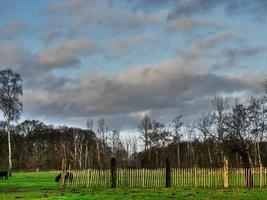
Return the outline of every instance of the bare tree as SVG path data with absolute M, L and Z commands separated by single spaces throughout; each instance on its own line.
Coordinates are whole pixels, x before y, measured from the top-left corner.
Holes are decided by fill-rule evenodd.
M 83 154 L 84 148 L 84 142 L 85 136 L 78 131 L 80 130 L 78 130 L 74 132 L 74 141 L 75 149 L 76 161 L 75 159 L 76 163 L 78 160 L 79 168 L 80 169 L 82 169 Z
M 111 149 L 112 155 L 112 157 L 116 157 L 118 152 L 120 148 L 121 141 L 120 140 L 120 131 L 118 130 L 113 130 L 109 138 L 110 142 Z
M 151 146 L 154 148 L 156 161 L 156 166 L 159 167 L 164 165 L 165 157 L 165 150 L 164 150 L 171 140 L 170 135 L 171 137 L 171 132 L 165 127 L 164 123 L 159 122 L 157 121 L 153 121 L 152 126 L 152 131 L 150 135 Z
M 22 80 L 20 74 L 16 73 L 9 69 L 5 70 L 0 71 L 0 109 L 3 111 L 4 117 L 6 121 L 6 130 L 8 134 L 8 154 L 9 166 L 8 170 L 9 172 L 9 176 L 11 176 L 12 166 L 12 160 L 11 141 L 11 122 L 13 121 L 17 122 L 20 117 L 20 115 L 22 111 L 23 106 L 21 101 L 20 98 L 23 94 L 22 89 Z
M 141 134 L 141 137 L 140 137 L 144 144 L 144 151 L 147 156 L 147 151 L 149 151 L 148 160 L 150 161 L 151 148 L 148 147 L 151 145 L 150 138 L 149 140 L 150 136 L 150 135 L 152 131 L 152 123 L 150 117 L 147 115 L 145 115 L 141 120 L 138 126 L 138 129 Z M 143 159 L 146 160 L 146 159 L 147 158 Z
M 89 119 L 86 123 L 86 125 L 89 131 L 93 131 L 94 127 L 93 125 L 94 125 L 93 121 L 94 123 L 93 119 Z
M 225 126 L 228 115 L 228 111 L 229 107 L 228 99 L 226 99 L 219 95 L 220 96 L 214 96 L 212 100 L 212 104 L 214 111 L 214 112 L 212 115 L 212 120 L 216 130 L 215 131 L 215 137 L 216 137 L 218 142 L 220 143 L 224 142 L 223 141 L 225 130 Z
M 263 106 L 265 102 L 263 99 L 257 99 L 253 97 L 250 99 L 250 103 L 247 109 L 248 111 L 248 115 L 250 123 L 250 131 L 253 137 L 254 145 L 255 160 L 254 163 L 256 165 L 262 166 L 261 155 L 259 145 L 260 142 L 262 142 L 264 136 L 264 132 L 266 129 L 265 120 L 265 113 L 264 106 Z
M 188 147 L 187 145 L 188 150 L 189 164 L 190 167 L 194 167 L 192 166 L 196 167 L 195 157 L 195 153 L 193 143 L 192 145 L 193 141 L 194 140 L 196 139 L 194 133 L 194 129 L 196 128 L 192 125 L 188 125 L 190 126 L 187 126 L 188 143 Z
M 204 143 L 206 143 L 208 148 L 208 153 L 210 165 L 214 164 L 213 163 L 210 142 L 209 138 L 210 139 L 212 135 L 211 130 L 212 124 L 211 115 L 208 113 L 207 115 L 203 114 L 199 119 L 196 125 L 196 127 L 203 135 L 204 139 Z
M 250 168 L 252 167 L 252 163 L 250 155 L 250 150 L 252 149 L 253 145 L 251 141 L 253 136 L 250 131 L 250 123 L 248 111 L 246 107 L 244 105 L 240 104 L 236 104 L 233 108 L 231 113 L 230 113 L 226 123 L 227 124 L 226 129 L 226 134 L 224 140 L 224 146 L 229 150 L 232 152 L 238 152 L 242 160 L 242 167 L 248 169 L 248 171 L 245 176 L 247 188 L 248 186 L 249 188 L 253 186 L 253 181 L 252 174 Z
M 130 159 L 129 159 L 132 164 L 130 165 L 136 167 L 137 167 L 138 162 L 137 164 L 138 159 L 137 154 L 138 154 L 137 151 L 137 140 L 138 140 L 136 136 L 131 136 L 130 138 L 129 136 L 130 146 L 130 154 L 129 152 Z
M 181 136 L 180 130 L 181 132 L 181 127 L 183 126 L 183 122 L 181 121 L 182 117 L 182 115 L 180 115 L 176 116 L 173 120 L 174 126 L 174 130 L 173 141 L 175 145 L 176 151 L 176 157 L 177 167 L 180 167 L 181 163 L 180 154 L 180 145 L 182 134 Z
M 156 156 L 155 154 L 156 162 L 156 167 L 159 167 L 159 151 L 161 146 L 160 141 L 161 133 L 163 132 L 164 124 L 161 123 L 156 121 L 153 121 L 152 124 L 152 131 L 149 138 L 150 138 L 151 143 L 151 147 L 154 147 L 155 152 Z
M 214 96 L 212 100 L 212 104 L 214 111 L 211 116 L 213 130 L 212 133 L 213 137 L 215 140 L 217 144 L 217 150 L 220 154 L 221 152 L 221 159 L 218 160 L 224 161 L 223 160 L 224 152 L 223 145 L 225 136 L 226 124 L 228 118 L 229 110 L 229 104 L 228 99 L 224 98 L 220 95 L 216 96 Z
M 90 161 L 93 157 L 93 149 L 91 152 L 91 159 L 90 159 L 89 155 L 89 151 L 90 147 L 91 149 L 93 148 L 91 144 L 91 147 L 88 141 L 85 144 L 85 150 L 84 161 L 85 159 L 84 167 L 86 170 L 88 164 L 90 167 Z M 88 129 L 88 133 L 87 137 L 88 136 L 91 134 L 95 136 L 94 132 L 93 134 L 94 127 L 93 125 L 94 123 L 93 119 L 89 119 L 86 123 L 87 129 Z
M 125 151 L 126 151 L 127 162 L 127 166 L 130 167 L 132 163 L 130 162 L 132 161 L 136 161 L 136 158 L 132 158 L 137 154 L 137 138 L 135 136 L 127 135 L 124 139 L 124 143 L 123 141 Z
M 263 82 L 263 86 L 265 91 L 265 95 L 267 95 L 267 79 Z
M 103 118 L 100 118 L 97 122 L 97 127 L 96 136 L 95 140 L 96 140 L 97 153 L 98 167 L 103 168 L 104 166 L 108 166 L 109 160 L 105 159 L 108 155 L 107 149 L 106 148 L 108 145 L 108 129 Z
M 105 120 L 102 118 L 101 117 L 98 121 L 98 123 L 97 132 L 102 144 L 102 148 L 103 147 L 107 144 L 108 138 L 108 134 L 107 136 L 108 130 L 108 129 L 106 125 Z
M 73 157 L 75 165 L 75 168 L 77 168 L 78 153 L 78 146 L 79 134 L 75 132 L 73 133 L 73 137 L 74 151 L 74 156 Z

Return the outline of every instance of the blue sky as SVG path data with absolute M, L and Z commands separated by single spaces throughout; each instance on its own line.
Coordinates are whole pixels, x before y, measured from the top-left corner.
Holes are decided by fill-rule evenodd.
M 88 119 L 97 119 L 103 117 L 111 128 L 127 131 L 135 129 L 140 118 L 146 113 L 150 114 L 154 119 L 169 123 L 176 115 L 184 114 L 184 121 L 192 121 L 202 113 L 210 110 L 210 98 L 215 95 L 222 94 L 226 97 L 244 102 L 252 95 L 259 95 L 263 90 L 261 84 L 267 77 L 266 54 L 267 49 L 266 24 L 267 4 L 265 0 L 158 0 L 135 0 L 131 1 L 107 0 L 76 0 L 42 1 L 30 0 L 24 1 L 16 0 L 0 0 L 0 69 L 11 68 L 21 74 L 24 82 L 24 94 L 23 99 L 24 111 L 21 119 L 38 119 L 48 123 L 84 127 Z

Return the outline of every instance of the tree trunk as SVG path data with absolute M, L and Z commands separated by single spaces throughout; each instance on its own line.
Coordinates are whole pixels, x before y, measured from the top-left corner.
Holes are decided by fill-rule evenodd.
M 221 156 L 222 155 L 220 163 L 223 164 L 224 162 L 224 150 L 222 148 L 221 152 Z M 219 158 L 219 157 L 218 156 L 218 158 Z
M 8 172 L 10 178 L 12 175 L 12 157 L 11 153 L 12 155 L 11 148 L 11 135 L 9 121 L 7 121 L 6 129 L 8 136 L 8 159 L 9 163 Z
M 150 145 L 148 152 L 149 150 L 148 154 L 149 153 L 148 159 L 150 164 L 151 158 L 151 146 Z
M 87 169 L 88 161 L 88 144 L 86 144 L 85 152 L 84 165 L 84 169 Z
M 251 167 L 249 155 L 247 151 L 245 150 L 241 150 L 240 154 L 242 159 L 242 165 L 245 171 L 245 175 L 246 185 L 247 188 L 252 188 L 253 186 L 253 175 L 251 171 Z
M 180 165 L 180 143 L 178 140 L 177 145 L 177 166 L 179 169 Z
M 97 156 L 98 168 L 102 168 L 101 161 L 100 150 L 99 145 L 99 141 L 96 141 L 97 152 Z
M 260 149 L 259 142 L 257 142 L 257 148 L 258 158 L 259 166 L 262 167 L 262 165 L 263 167 L 261 158 Z
M 159 157 L 158 149 L 156 149 L 156 167 L 159 168 L 159 160 L 158 155 Z
M 82 159 L 83 155 L 82 157 L 83 150 L 82 146 L 80 146 L 79 153 L 79 167 L 80 171 L 82 168 Z M 80 143 L 80 145 L 81 145 L 81 144 Z
M 192 166 L 196 167 L 197 166 L 196 163 L 196 155 L 195 154 L 193 145 L 191 143 L 190 147 L 191 151 L 191 167 L 194 167 Z
M 208 149 L 209 159 L 210 166 L 214 165 L 213 164 L 212 158 L 210 145 L 208 145 Z
M 258 159 L 258 155 L 257 142 L 255 142 L 254 145 L 254 166 L 258 166 L 259 162 Z
M 74 166 L 76 170 L 77 168 L 77 137 L 75 134 L 74 139 Z

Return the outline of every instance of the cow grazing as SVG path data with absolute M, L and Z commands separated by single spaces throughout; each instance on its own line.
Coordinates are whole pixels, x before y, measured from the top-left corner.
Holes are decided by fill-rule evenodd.
M 8 172 L 6 171 L 0 171 L 0 178 L 1 180 L 8 179 Z
M 67 172 L 65 176 L 65 181 L 67 181 L 72 182 L 73 178 L 73 174 L 69 172 Z M 57 177 L 56 175 L 55 181 L 58 182 L 61 180 L 61 172 Z

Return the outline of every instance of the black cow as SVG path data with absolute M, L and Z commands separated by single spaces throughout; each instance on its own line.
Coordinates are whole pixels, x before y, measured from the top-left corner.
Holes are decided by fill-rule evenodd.
M 6 179 L 8 179 L 8 172 L 6 171 L 0 171 L 0 178 L 1 180 Z
M 73 178 L 73 174 L 69 172 L 67 172 L 65 176 L 65 181 L 69 180 L 67 181 L 72 182 Z M 61 180 L 61 172 L 57 177 L 56 175 L 55 181 L 58 182 Z

